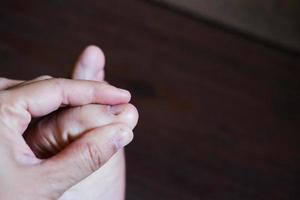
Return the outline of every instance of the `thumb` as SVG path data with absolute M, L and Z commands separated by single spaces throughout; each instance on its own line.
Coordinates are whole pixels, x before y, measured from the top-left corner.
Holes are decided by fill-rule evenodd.
M 133 137 L 132 129 L 121 123 L 107 125 L 99 128 L 96 128 L 86 133 L 80 138 L 76 140 L 65 149 L 55 156 L 47 160 L 45 160 L 41 167 L 42 167 L 46 170 L 45 174 L 48 174 L 47 179 L 51 181 L 51 190 L 55 192 L 58 196 L 63 194 L 65 191 L 85 178 L 104 165 L 117 151 L 125 146 L 132 141 Z
M 105 57 L 103 52 L 99 47 L 92 45 L 90 45 L 82 52 L 77 61 L 74 67 L 72 74 L 72 79 L 90 80 L 97 81 L 103 81 L 104 79 L 104 73 Z

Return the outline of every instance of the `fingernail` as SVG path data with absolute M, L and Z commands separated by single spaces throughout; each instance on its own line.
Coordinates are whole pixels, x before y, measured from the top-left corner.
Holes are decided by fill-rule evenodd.
M 124 105 L 113 105 L 115 106 L 110 106 L 109 108 L 109 112 L 114 115 L 118 115 L 122 113 L 124 109 Z
M 113 141 L 115 145 L 116 149 L 120 149 L 122 148 L 131 142 L 133 138 L 133 133 L 131 129 L 127 128 L 121 128 L 120 130 L 119 128 L 119 132 L 116 135 L 116 136 Z
M 124 89 L 120 89 L 119 87 L 119 89 L 124 95 L 129 96 L 131 95 L 129 91 Z

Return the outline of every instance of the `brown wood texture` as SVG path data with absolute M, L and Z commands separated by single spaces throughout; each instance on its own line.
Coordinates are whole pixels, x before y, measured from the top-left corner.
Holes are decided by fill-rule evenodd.
M 221 0 L 176 0 L 153 0 L 170 6 L 174 9 L 175 6 L 178 9 L 196 16 L 204 17 L 220 25 L 223 25 L 255 37 L 263 38 L 263 40 L 267 40 L 272 43 L 284 47 L 293 49 L 299 52 L 300 50 L 300 11 L 299 13 L 300 4 L 300 0 Z
M 70 0 L 40 1 L 29 0 L 0 2 L 0 62 L 1 76 L 14 78 L 27 79 L 44 74 L 56 76 L 67 76 L 78 53 L 88 44 L 96 44 L 104 49 L 107 59 L 107 78 L 114 84 L 130 89 L 133 95 L 133 102 L 140 110 L 140 122 L 135 131 L 135 141 L 127 148 L 128 172 L 127 200 L 200 200 L 231 199 L 255 200 L 299 199 L 300 143 L 300 57 L 295 54 L 291 55 L 209 25 L 140 0 L 114 1 Z

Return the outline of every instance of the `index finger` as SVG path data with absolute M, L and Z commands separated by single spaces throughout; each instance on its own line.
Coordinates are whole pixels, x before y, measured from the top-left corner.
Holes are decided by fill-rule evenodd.
M 130 100 L 130 94 L 128 91 L 116 88 L 107 84 L 93 81 L 64 79 L 58 78 L 44 80 L 35 82 L 30 84 L 8 90 L 7 90 L 1 94 L 1 104 L 4 104 L 10 108 L 15 112 L 13 116 L 19 113 L 25 113 L 33 117 L 43 116 L 49 114 L 63 105 L 75 106 L 79 106 L 93 103 L 102 104 L 108 104 L 112 105 L 124 103 L 128 103 Z

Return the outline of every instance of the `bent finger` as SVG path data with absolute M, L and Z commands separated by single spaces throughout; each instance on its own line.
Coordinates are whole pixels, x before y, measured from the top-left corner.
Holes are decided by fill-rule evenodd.
M 113 106 L 91 104 L 89 105 L 67 109 L 53 113 L 50 117 L 42 119 L 26 132 L 25 136 L 25 140 L 37 157 L 44 159 L 52 156 L 56 154 L 77 138 L 87 131 L 99 127 L 114 123 L 123 123 L 132 129 L 136 126 L 138 118 L 138 113 L 136 108 L 130 104 L 125 104 Z
M 65 105 L 72 106 L 79 106 L 93 103 L 100 104 L 108 104 L 112 105 L 124 103 L 128 103 L 130 99 L 130 92 L 105 84 L 93 81 L 74 80 L 64 79 L 48 79 L 29 84 L 2 92 L 0 96 L 2 108 L 0 114 L 3 118 L 8 126 L 11 124 L 20 128 L 21 125 L 24 131 L 32 117 L 37 117 L 46 115 L 56 110 L 61 106 Z M 16 123 L 11 123 L 12 120 Z

